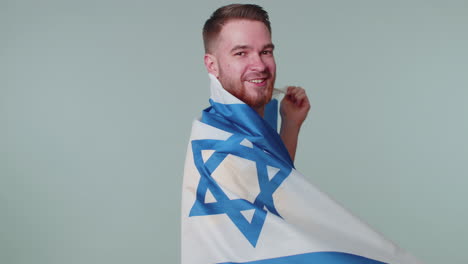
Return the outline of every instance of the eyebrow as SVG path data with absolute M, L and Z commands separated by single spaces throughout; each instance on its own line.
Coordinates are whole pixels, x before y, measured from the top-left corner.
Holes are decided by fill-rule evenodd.
M 270 43 L 266 45 L 262 48 L 265 49 L 274 49 L 275 47 L 273 43 Z
M 246 45 L 238 45 L 234 46 L 231 50 L 231 52 L 233 52 L 237 50 L 253 49 L 252 46 Z M 264 45 L 262 49 L 264 50 L 265 49 L 274 49 L 274 44 L 270 43 L 265 45 Z

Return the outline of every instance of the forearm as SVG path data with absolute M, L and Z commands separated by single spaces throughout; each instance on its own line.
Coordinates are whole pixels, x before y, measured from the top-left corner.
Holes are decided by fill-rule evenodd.
M 282 122 L 281 125 L 280 132 L 280 136 L 286 148 L 287 149 L 292 161 L 294 161 L 297 147 L 300 125 L 288 123 L 289 122 Z
M 280 111 L 281 117 L 282 119 L 280 131 L 280 136 L 285 146 L 288 151 L 292 161 L 294 161 L 298 142 L 299 131 L 305 119 L 310 108 L 310 104 L 307 96 L 304 89 L 297 87 L 293 86 L 289 86 L 285 96 L 281 102 Z

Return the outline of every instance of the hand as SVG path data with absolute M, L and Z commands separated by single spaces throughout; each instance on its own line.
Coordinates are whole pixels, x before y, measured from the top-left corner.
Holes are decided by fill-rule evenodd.
M 289 86 L 280 106 L 280 114 L 282 118 L 282 123 L 286 124 L 289 126 L 294 126 L 300 128 L 302 124 L 306 118 L 311 106 L 305 91 L 303 88 L 294 86 Z

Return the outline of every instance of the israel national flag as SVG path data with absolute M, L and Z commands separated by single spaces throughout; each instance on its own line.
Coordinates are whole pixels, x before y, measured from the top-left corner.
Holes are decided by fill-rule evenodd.
M 224 90 L 219 82 L 214 76 L 210 75 L 211 83 L 211 106 L 204 110 L 200 119 L 194 121 L 186 158 L 182 199 L 182 264 L 246 263 L 271 264 L 293 263 L 348 264 L 378 264 L 382 263 L 403 264 L 422 263 L 374 231 L 310 183 L 295 169 L 286 149 L 276 131 L 251 108 Z

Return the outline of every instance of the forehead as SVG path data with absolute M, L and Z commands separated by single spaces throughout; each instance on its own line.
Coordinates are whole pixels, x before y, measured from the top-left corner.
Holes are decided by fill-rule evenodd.
M 262 47 L 268 44 L 271 44 L 271 35 L 266 26 L 262 22 L 258 21 L 242 19 L 235 19 L 233 20 L 229 20 L 223 27 L 218 37 L 218 43 L 220 48 L 228 48 L 232 46 L 241 45 L 247 45 L 255 47 Z

